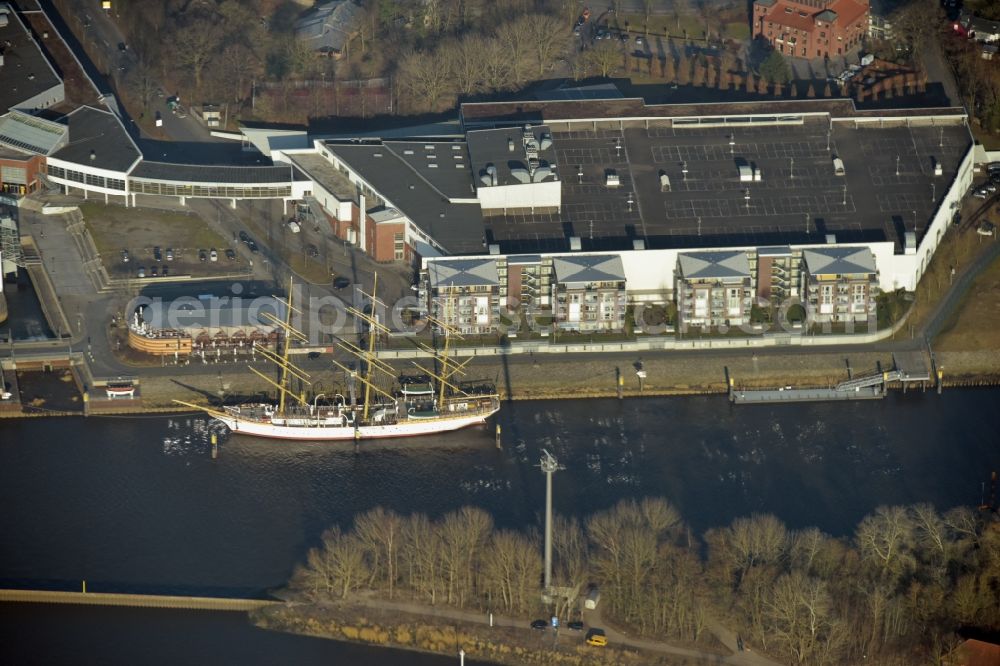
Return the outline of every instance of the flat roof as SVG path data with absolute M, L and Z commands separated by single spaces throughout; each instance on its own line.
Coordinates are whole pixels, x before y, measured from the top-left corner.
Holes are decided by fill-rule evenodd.
M 475 194 L 469 162 L 469 150 L 466 142 L 461 140 L 447 141 L 393 141 L 383 141 L 383 147 L 394 154 L 439 193 L 449 199 L 475 199 Z
M 149 180 L 191 183 L 255 184 L 290 184 L 293 178 L 291 165 L 267 166 L 221 166 L 182 164 L 148 161 L 143 160 L 131 173 L 129 177 Z
M 285 153 L 286 157 L 301 170 L 342 201 L 355 200 L 357 192 L 356 186 L 342 173 L 325 158 L 314 152 L 307 153 Z
M 0 3 L 0 12 L 6 11 L 9 18 L 6 26 L 0 27 L 0 42 L 3 46 L 4 65 L 2 69 L 4 84 L 0 86 L 0 111 L 5 111 L 62 83 L 37 42 L 27 29 L 14 9 L 9 3 Z
M 907 109 L 857 109 L 853 99 L 848 98 L 669 104 L 646 105 L 642 98 L 593 100 L 565 100 L 465 103 L 460 106 L 460 115 L 465 125 L 494 126 L 515 123 L 553 123 L 561 120 L 584 119 L 604 119 L 714 117 L 749 115 L 777 115 L 812 113 L 817 114 L 827 113 L 836 118 L 919 116 L 966 113 L 961 107 L 939 108 L 930 107 Z
M 66 126 L 56 122 L 29 115 L 18 111 L 12 111 L 0 117 L 0 145 L 39 155 L 47 155 L 65 144 L 68 130 Z
M 127 172 L 141 157 L 138 149 L 122 125 L 118 117 L 110 112 L 83 105 L 60 120 L 66 123 L 69 129 L 69 143 L 54 153 L 51 157 L 74 163 L 117 172 Z
M 634 240 L 642 239 L 648 249 L 749 246 L 779 246 L 822 242 L 829 233 L 840 243 L 893 242 L 902 249 L 906 232 L 925 233 L 936 209 L 957 175 L 959 165 L 973 143 L 961 116 L 954 122 L 906 126 L 902 123 L 832 123 L 824 115 L 793 124 L 728 127 L 663 126 L 585 129 L 553 133 L 556 162 L 562 166 L 562 209 L 532 214 L 521 210 L 485 217 L 487 243 L 499 245 L 504 254 L 567 250 L 569 236 L 580 237 L 583 251 L 632 249 Z M 757 167 L 761 181 L 741 181 L 740 165 Z M 619 187 L 606 187 L 605 173 L 612 168 L 620 178 Z M 833 158 L 843 159 L 845 175 L 834 174 Z M 669 177 L 669 189 L 662 190 L 660 175 Z M 934 164 L 941 164 L 943 175 L 934 176 Z
M 398 209 L 431 238 L 451 253 L 460 254 L 478 253 L 484 250 L 483 217 L 478 203 L 452 203 L 445 194 L 392 150 L 387 149 L 381 142 L 326 142 L 326 147 L 370 184 L 373 189 L 388 199 L 387 204 Z
M 525 184 L 513 174 L 520 171 L 527 177 L 529 164 L 526 151 L 528 142 L 533 142 L 533 149 L 537 155 L 538 168 L 555 167 L 557 163 L 551 133 L 548 127 L 542 125 L 530 127 L 527 137 L 522 127 L 478 130 L 472 130 L 467 133 L 468 149 L 471 160 L 472 173 L 476 180 L 476 188 L 488 187 L 481 179 L 487 175 L 487 168 L 492 165 L 496 170 L 498 186 Z
M 170 301 L 155 300 L 151 303 L 143 306 L 142 319 L 150 327 L 157 330 L 232 328 L 241 328 L 250 326 L 270 331 L 278 327 L 265 317 L 266 313 L 283 320 L 286 312 L 284 300 L 274 297 L 259 297 L 251 299 L 205 298 L 186 297 Z

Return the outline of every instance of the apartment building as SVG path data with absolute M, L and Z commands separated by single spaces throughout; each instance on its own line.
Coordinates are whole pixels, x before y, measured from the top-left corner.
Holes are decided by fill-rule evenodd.
M 612 332 L 624 330 L 627 305 L 626 288 L 626 279 L 620 253 L 598 255 L 560 256 L 553 259 L 554 280 L 552 286 L 553 317 L 559 329 L 583 332 L 598 331 Z
M 876 314 L 876 297 L 878 293 L 878 276 L 874 257 L 869 247 L 832 247 L 807 249 L 803 251 L 801 282 L 801 298 L 806 308 L 807 318 L 810 323 L 865 321 Z
M 463 334 L 489 334 L 499 331 L 500 283 L 496 260 L 492 258 L 440 260 L 428 263 L 426 273 L 426 287 L 432 316 Z
M 679 254 L 675 281 L 678 307 L 678 319 L 682 324 L 696 326 L 738 326 L 748 321 L 754 296 L 752 275 L 747 251 L 708 251 L 684 253 Z

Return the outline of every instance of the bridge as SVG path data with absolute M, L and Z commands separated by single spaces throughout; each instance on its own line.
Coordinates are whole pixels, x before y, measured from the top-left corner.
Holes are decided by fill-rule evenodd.
M 159 595 L 75 592 L 17 589 L 0 589 L 0 602 L 64 604 L 148 608 L 227 611 L 245 612 L 281 603 L 272 600 Z

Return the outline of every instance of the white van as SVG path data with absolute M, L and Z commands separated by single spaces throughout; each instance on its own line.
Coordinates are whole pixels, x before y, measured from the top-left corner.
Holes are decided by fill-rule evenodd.
M 598 587 L 595 586 L 590 588 L 584 603 L 585 610 L 594 610 L 596 609 L 600 599 L 600 592 Z
M 835 175 L 840 176 L 844 176 L 846 172 L 843 160 L 839 158 L 834 158 L 833 161 Z

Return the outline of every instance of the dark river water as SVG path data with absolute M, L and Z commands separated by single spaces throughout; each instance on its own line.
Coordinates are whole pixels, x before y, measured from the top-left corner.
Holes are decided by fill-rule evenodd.
M 492 428 L 473 429 L 440 437 L 363 446 L 299 444 L 223 436 L 217 461 L 210 458 L 210 433 L 226 431 L 202 417 L 7 420 L 0 425 L 0 586 L 76 589 L 85 578 L 89 590 L 254 596 L 281 585 L 324 529 L 376 505 L 437 515 L 466 504 L 482 506 L 504 527 L 536 526 L 544 497 L 544 478 L 536 466 L 541 448 L 548 448 L 566 468 L 555 479 L 555 510 L 581 516 L 605 508 L 624 497 L 664 496 L 677 505 L 696 533 L 752 512 L 773 512 L 794 528 L 815 525 L 834 535 L 850 534 L 859 519 L 880 504 L 930 502 L 941 508 L 980 503 L 982 482 L 1000 465 L 998 438 L 1000 391 L 985 389 L 891 395 L 882 402 L 733 407 L 722 397 L 532 402 L 506 404 L 499 415 L 504 437 L 504 450 L 494 449 Z M 162 656 L 163 663 L 193 661 L 256 663 L 323 663 L 435 665 L 457 661 L 265 633 L 248 626 L 242 615 L 14 606 L 0 606 L 5 633 L 18 639 L 0 641 L 0 651 L 17 657 L 7 663 L 81 663 L 59 645 L 39 638 L 54 627 L 95 650 L 95 661 L 137 663 L 142 650 Z

